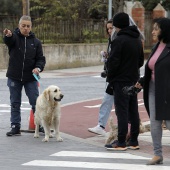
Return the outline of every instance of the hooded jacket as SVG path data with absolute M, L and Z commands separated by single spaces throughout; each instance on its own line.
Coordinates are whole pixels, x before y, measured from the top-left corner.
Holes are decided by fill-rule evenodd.
M 39 68 L 42 72 L 46 63 L 45 58 L 43 55 L 42 46 L 40 41 L 35 37 L 34 33 L 30 32 L 29 34 L 30 35 L 26 37 L 21 34 L 19 29 L 17 27 L 13 33 L 11 37 L 4 36 L 4 43 L 8 46 L 9 54 L 9 62 L 7 71 L 6 76 L 12 79 L 18 80 L 21 81 L 35 81 L 35 79 L 32 74 L 32 70 L 35 68 Z
M 107 63 L 108 67 L 108 82 L 112 84 L 116 81 L 117 83 L 117 81 L 122 82 L 120 81 L 129 82 L 134 82 L 134 83 L 138 80 L 139 76 L 139 68 L 143 65 L 144 61 L 144 56 L 142 43 L 140 38 L 140 34 L 136 26 L 129 26 L 123 29 L 122 29 L 117 33 L 117 37 L 112 41 L 111 45 L 111 49 L 110 56 Z

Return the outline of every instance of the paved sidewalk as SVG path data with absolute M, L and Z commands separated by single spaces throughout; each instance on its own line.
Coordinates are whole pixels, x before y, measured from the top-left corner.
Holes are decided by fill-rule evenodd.
M 99 74 L 100 76 L 100 73 L 103 69 L 103 65 L 98 65 L 100 66 L 83 67 L 77 68 L 64 69 L 52 70 L 45 70 L 41 73 L 40 74 L 41 78 L 49 78 L 64 77 L 81 76 L 90 75 L 94 75 Z M 0 79 L 5 79 L 6 77 L 6 69 L 1 69 L 0 72 Z

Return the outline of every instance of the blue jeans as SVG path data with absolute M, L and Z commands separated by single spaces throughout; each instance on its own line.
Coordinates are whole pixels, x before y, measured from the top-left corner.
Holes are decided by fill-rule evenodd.
M 9 86 L 10 95 L 11 113 L 11 128 L 14 125 L 20 128 L 21 124 L 21 108 L 20 110 L 21 105 L 22 91 L 23 85 L 25 89 L 25 92 L 29 100 L 29 102 L 32 107 L 33 112 L 35 112 L 35 110 L 36 100 L 39 95 L 38 87 L 37 85 L 37 81 L 28 82 L 24 82 L 8 78 L 7 83 L 8 88 Z
M 107 123 L 110 113 L 111 112 L 114 101 L 114 96 L 109 94 L 105 93 L 104 96 L 99 112 L 99 121 L 98 119 L 99 123 L 97 123 L 103 127 L 105 127 Z

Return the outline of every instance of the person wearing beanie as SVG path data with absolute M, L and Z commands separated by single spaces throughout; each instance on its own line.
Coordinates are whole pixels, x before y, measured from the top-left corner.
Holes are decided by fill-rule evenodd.
M 107 147 L 107 150 L 123 150 L 132 149 L 134 150 L 139 149 L 138 137 L 139 133 L 139 117 L 138 108 L 137 93 L 132 96 L 123 93 L 123 88 L 128 86 L 132 86 L 136 83 L 139 78 L 139 69 L 143 66 L 144 60 L 144 56 L 142 43 L 140 33 L 135 25 L 129 27 L 129 17 L 127 13 L 122 12 L 116 14 L 113 18 L 113 25 L 117 33 L 117 37 L 112 41 L 111 46 L 111 50 L 110 55 L 107 61 L 108 74 L 107 77 L 109 83 L 112 87 L 114 92 L 114 96 L 115 110 L 117 116 L 118 124 L 118 140 L 113 142 L 112 144 Z M 130 140 L 128 144 L 126 144 L 126 135 L 128 131 L 128 124 L 129 120 L 131 123 L 131 130 L 130 128 L 131 133 Z
M 118 28 L 122 29 L 128 27 L 129 25 L 129 15 L 123 12 L 119 13 L 118 13 L 114 16 L 113 21 L 113 25 Z

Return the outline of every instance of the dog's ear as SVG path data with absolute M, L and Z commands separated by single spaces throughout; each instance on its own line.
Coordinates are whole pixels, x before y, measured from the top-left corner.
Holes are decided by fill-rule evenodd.
M 50 90 L 45 90 L 44 92 L 44 96 L 48 102 L 50 99 Z

